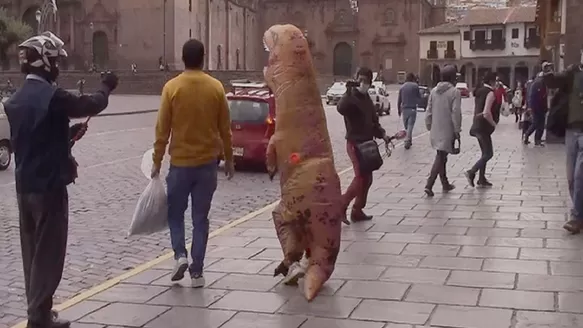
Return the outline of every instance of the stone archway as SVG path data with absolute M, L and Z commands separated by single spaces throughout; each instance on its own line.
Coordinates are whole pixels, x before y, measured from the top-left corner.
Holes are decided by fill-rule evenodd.
M 341 42 L 336 45 L 334 49 L 333 62 L 333 74 L 339 76 L 352 76 L 353 74 L 352 68 L 353 56 L 353 49 L 347 42 Z
M 38 33 L 39 24 L 36 18 L 36 13 L 39 9 L 39 6 L 35 5 L 28 7 L 25 11 L 22 16 L 22 22 L 23 22 L 28 25 L 32 28 L 34 33 Z
M 97 67 L 102 69 L 107 67 L 109 60 L 109 42 L 107 34 L 103 31 L 97 31 L 93 33 L 92 42 L 92 54 L 94 63 Z

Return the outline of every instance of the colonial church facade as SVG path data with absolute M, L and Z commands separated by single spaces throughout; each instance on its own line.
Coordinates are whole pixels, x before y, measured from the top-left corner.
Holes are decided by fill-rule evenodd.
M 356 68 L 364 65 L 383 72 L 385 79 L 394 81 L 399 72 L 419 72 L 419 30 L 445 22 L 445 0 L 358 0 L 358 12 L 352 9 L 348 0 L 57 0 L 58 10 L 57 16 L 47 15 L 40 24 L 58 33 L 66 43 L 70 57 L 64 65 L 66 69 L 85 69 L 93 63 L 99 68 L 129 69 L 133 63 L 140 70 L 158 69 L 161 62 L 179 70 L 181 66 L 181 45 L 189 38 L 201 39 L 207 47 L 207 68 L 211 70 L 261 70 L 266 60 L 261 40 L 264 31 L 271 25 L 278 23 L 293 23 L 303 30 L 308 37 L 317 68 L 321 73 L 345 76 L 353 74 Z M 46 0 L 0 0 L 10 13 L 37 29 L 36 13 Z

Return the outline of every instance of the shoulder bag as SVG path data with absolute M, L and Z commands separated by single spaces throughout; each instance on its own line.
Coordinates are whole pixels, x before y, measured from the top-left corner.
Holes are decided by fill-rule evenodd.
M 355 154 L 357 158 L 359 166 L 359 171 L 364 174 L 372 172 L 378 170 L 383 164 L 383 159 L 379 149 L 378 145 L 375 140 L 371 140 L 355 144 Z

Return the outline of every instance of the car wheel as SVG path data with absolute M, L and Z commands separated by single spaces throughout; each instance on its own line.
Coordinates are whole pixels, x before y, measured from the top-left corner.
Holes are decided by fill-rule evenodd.
M 8 141 L 4 140 L 5 141 L 0 141 L 0 171 L 4 171 L 5 170 L 10 166 L 11 160 L 11 152 L 10 145 Z

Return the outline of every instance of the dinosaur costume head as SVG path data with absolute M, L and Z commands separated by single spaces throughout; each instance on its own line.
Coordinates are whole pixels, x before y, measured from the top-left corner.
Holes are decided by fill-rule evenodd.
M 296 26 L 287 24 L 289 25 L 274 25 L 265 32 L 263 40 L 265 48 L 269 53 L 268 67 L 264 73 L 266 82 L 275 93 L 281 87 L 292 80 L 299 79 L 306 76 L 313 76 L 312 61 L 307 40 L 302 32 Z M 285 71 L 285 75 L 281 73 Z

